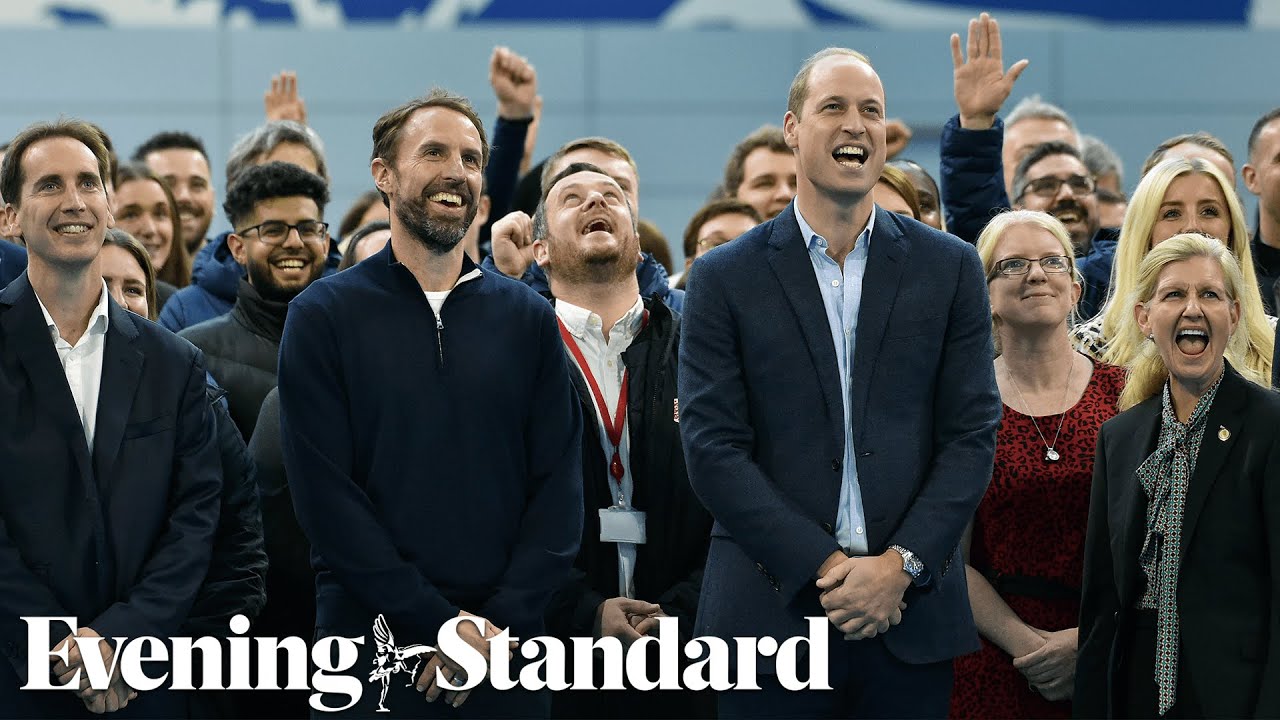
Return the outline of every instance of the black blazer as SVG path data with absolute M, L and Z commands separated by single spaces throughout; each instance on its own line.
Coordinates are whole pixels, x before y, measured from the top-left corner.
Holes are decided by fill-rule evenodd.
M 94 446 L 89 449 L 64 373 L 31 285 L 24 273 L 0 294 L 0 644 L 9 663 L 0 663 L 0 716 L 10 711 L 22 715 L 35 695 L 79 702 L 71 694 L 20 692 L 16 688 L 26 681 L 27 652 L 44 653 L 47 647 L 26 647 L 26 626 L 20 616 L 73 616 L 105 637 L 167 636 L 177 634 L 208 568 L 221 488 L 220 465 L 200 354 L 188 342 L 110 302 Z M 59 627 L 53 642 L 67 634 Z
M 837 360 L 821 294 L 792 204 L 778 216 L 700 258 L 692 267 L 683 320 L 679 383 L 682 438 L 692 486 L 715 519 L 698 612 L 697 633 L 722 637 L 770 635 L 779 639 L 808 633 L 805 616 L 822 616 L 813 578 L 824 559 L 840 548 L 833 534 L 840 496 L 844 450 L 843 404 Z M 973 246 L 910 219 L 877 208 L 862 291 L 851 380 L 854 443 L 870 553 L 878 554 L 899 543 L 919 555 L 931 577 L 926 589 L 908 588 L 902 624 L 885 634 L 884 644 L 898 659 L 912 663 L 938 662 L 978 649 L 963 571 L 947 573 L 958 557 L 957 544 L 990 479 L 1000 407 L 992 364 L 990 312 L 981 264 Z M 760 659 L 762 671 L 771 672 L 771 659 Z
M 1177 594 L 1181 636 L 1181 662 L 1207 717 L 1280 717 L 1280 432 L 1280 395 L 1243 379 L 1229 364 L 1211 408 L 1183 516 L 1181 563 Z M 1145 536 L 1147 500 L 1134 473 L 1155 449 L 1161 425 L 1160 393 L 1103 424 L 1099 435 L 1086 540 L 1080 634 L 1073 708 L 1077 717 L 1111 717 L 1118 706 L 1125 642 L 1135 607 L 1146 585 L 1138 559 Z

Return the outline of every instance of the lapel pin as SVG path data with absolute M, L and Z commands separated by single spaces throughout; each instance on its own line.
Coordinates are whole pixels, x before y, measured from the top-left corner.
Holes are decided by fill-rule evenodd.
M 1227 441 L 1231 435 L 1228 429 L 1224 426 L 1220 426 L 1218 437 L 1220 441 Z

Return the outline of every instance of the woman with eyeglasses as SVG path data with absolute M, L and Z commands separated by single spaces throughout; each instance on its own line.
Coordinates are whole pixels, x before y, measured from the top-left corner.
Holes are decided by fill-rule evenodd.
M 1078 349 L 1090 357 L 1120 366 L 1127 365 L 1140 349 L 1140 344 L 1118 332 L 1133 311 L 1128 300 L 1136 287 L 1139 266 L 1151 249 L 1177 233 L 1197 233 L 1219 239 L 1238 260 L 1245 283 L 1239 299 L 1244 312 L 1244 341 L 1237 354 L 1229 348 L 1228 357 L 1234 365 L 1270 377 L 1276 318 L 1265 315 L 1249 244 L 1250 238 L 1242 209 L 1231 182 L 1212 163 L 1200 158 L 1171 157 L 1159 163 L 1143 177 L 1130 201 L 1115 254 L 1111 295 L 1097 316 L 1073 329 L 1071 338 Z
M 980 234 L 977 250 L 987 272 L 996 354 L 994 362 L 1003 408 L 991 483 L 962 542 L 971 605 L 982 642 L 981 651 L 956 659 L 952 718 L 1069 718 L 1074 676 L 1084 537 L 1096 438 L 1101 424 L 1115 414 L 1124 378 L 1121 368 L 1094 362 L 1073 350 L 1068 337 L 1069 320 L 1082 289 L 1074 271 L 1074 250 L 1067 230 L 1055 217 L 1036 211 L 1011 211 L 995 217 Z

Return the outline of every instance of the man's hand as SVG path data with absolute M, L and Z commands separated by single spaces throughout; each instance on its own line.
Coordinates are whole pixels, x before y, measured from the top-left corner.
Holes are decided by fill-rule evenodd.
M 913 131 L 901 119 L 891 119 L 886 124 L 887 155 L 886 159 L 891 160 L 901 153 L 908 145 L 913 135 Z
M 614 637 L 620 640 L 624 648 L 628 647 L 643 636 L 633 624 L 630 619 L 636 616 L 647 617 L 661 612 L 661 606 L 623 597 L 615 597 L 605 601 L 597 608 L 594 632 L 595 638 Z
M 296 72 L 284 71 L 271 78 L 270 86 L 264 94 L 265 113 L 267 121 L 286 120 L 292 120 L 305 125 L 307 121 L 307 115 L 305 103 L 298 95 Z
M 499 117 L 510 120 L 527 119 L 534 116 L 535 102 L 537 95 L 537 78 L 535 69 L 527 59 L 502 46 L 494 48 L 489 69 L 489 81 L 496 97 Z
M 1038 649 L 1014 660 L 1013 664 L 1028 680 L 1032 687 L 1048 700 L 1055 701 L 1070 698 L 1073 690 L 1078 644 L 1078 627 L 1055 632 L 1049 632 L 1033 628 L 1035 632 L 1045 638 L 1045 643 Z
M 962 57 L 959 34 L 952 34 L 950 40 L 954 73 L 954 92 L 962 127 L 968 129 L 989 129 L 994 124 L 995 116 L 1011 93 L 1013 85 L 1030 62 L 1025 59 L 1019 60 L 1005 72 L 1003 66 L 1001 38 L 998 23 L 986 13 L 982 13 L 980 18 L 968 21 L 967 60 Z
M 504 275 L 519 279 L 533 262 L 533 226 L 532 217 L 521 211 L 514 211 L 495 222 L 491 230 L 492 253 L 495 265 Z
M 115 711 L 124 708 L 129 701 L 137 697 L 137 693 L 124 683 L 118 665 L 114 668 L 108 689 L 101 691 L 94 690 L 90 686 L 89 674 L 84 665 L 84 660 L 80 653 L 79 645 L 74 642 L 74 637 L 96 638 L 101 636 L 91 628 L 83 627 L 74 635 L 69 635 L 55 645 L 55 651 L 67 646 L 68 659 L 65 663 L 59 658 L 54 663 L 52 669 L 60 684 L 65 684 L 71 680 L 77 670 L 81 673 L 76 694 L 90 711 L 96 714 Z M 104 668 L 111 668 L 114 660 L 114 651 L 109 642 L 99 642 L 98 646 Z
M 443 694 L 445 703 L 456 708 L 461 706 L 470 695 L 471 690 L 461 691 L 448 689 L 464 684 L 467 679 L 462 667 L 454 660 L 441 652 L 436 651 L 429 658 L 415 685 L 416 691 L 424 693 L 428 702 L 433 702 Z M 482 655 L 488 665 L 491 656 L 489 639 L 499 635 L 502 631 L 483 618 L 478 618 L 482 621 L 483 633 L 470 622 L 458 623 L 457 628 L 458 637 Z M 448 685 L 437 684 L 437 669 L 440 669 Z M 514 642 L 508 646 L 508 660 L 514 655 Z M 460 611 L 458 617 L 479 617 L 465 611 Z
M 648 615 L 635 614 L 630 616 L 629 620 L 632 627 L 641 635 L 646 635 L 655 637 L 659 637 L 660 624 L 658 623 L 659 618 L 669 617 L 660 609 L 656 612 Z
M 821 591 L 820 602 L 831 623 L 851 640 L 869 639 L 900 623 L 905 605 L 902 600 L 904 592 L 911 582 L 910 576 L 903 570 L 901 555 L 891 550 L 880 556 L 848 558 L 818 580 L 817 585 Z

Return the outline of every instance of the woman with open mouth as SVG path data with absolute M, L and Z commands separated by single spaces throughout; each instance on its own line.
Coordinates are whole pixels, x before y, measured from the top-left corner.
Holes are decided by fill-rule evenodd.
M 1257 290 L 1244 276 L 1236 257 L 1218 241 L 1195 232 L 1175 235 L 1151 250 L 1138 267 L 1118 336 L 1136 348 L 1120 403 L 1123 412 L 1103 425 L 1098 441 L 1086 538 L 1074 705 L 1077 717 L 1280 717 L 1280 538 L 1280 396 L 1268 390 L 1269 380 L 1250 368 L 1232 366 L 1231 356 L 1244 356 L 1250 309 L 1240 298 Z
M 1136 286 L 1139 265 L 1151 250 L 1177 233 L 1196 233 L 1219 239 L 1235 257 L 1245 282 L 1238 299 L 1243 309 L 1243 340 L 1238 351 L 1229 347 L 1227 357 L 1235 366 L 1267 376 L 1271 374 L 1276 318 L 1265 314 L 1249 245 L 1250 237 L 1242 208 L 1230 180 L 1207 160 L 1172 157 L 1157 164 L 1139 183 L 1126 213 L 1114 259 L 1111 290 L 1106 303 L 1096 317 L 1073 328 L 1072 337 L 1077 349 L 1095 359 L 1122 366 L 1129 365 L 1141 348 L 1141 343 L 1124 337 L 1118 330 L 1133 312 L 1128 300 Z

